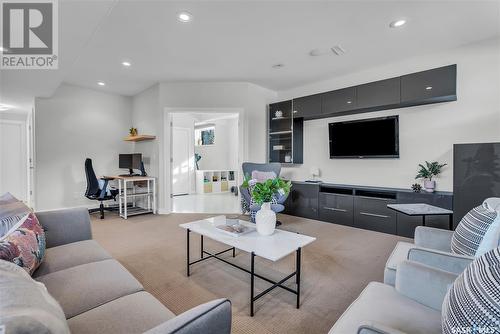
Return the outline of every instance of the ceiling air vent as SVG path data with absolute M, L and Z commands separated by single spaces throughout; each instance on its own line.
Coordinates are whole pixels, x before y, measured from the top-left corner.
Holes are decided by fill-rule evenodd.
M 341 55 L 345 54 L 345 49 L 340 45 L 336 45 L 331 48 L 332 52 L 336 54 L 337 56 L 341 56 Z

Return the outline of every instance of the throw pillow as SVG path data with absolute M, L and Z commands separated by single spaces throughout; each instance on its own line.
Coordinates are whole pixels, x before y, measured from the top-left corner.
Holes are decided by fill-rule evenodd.
M 60 306 L 48 292 L 45 286 L 41 283 L 37 282 L 30 277 L 25 270 L 10 262 L 0 260 L 0 325 L 3 325 L 6 333 L 31 333 L 64 334 L 69 333 L 69 329 L 65 317 L 64 313 Z
M 0 196 L 0 237 L 4 236 L 7 232 L 23 218 L 30 210 L 25 204 L 17 199 L 9 193 Z
M 500 282 L 500 249 L 496 248 L 473 261 L 466 269 L 456 280 L 451 287 L 444 299 L 442 310 L 442 329 L 444 334 L 465 333 L 500 333 L 500 296 L 498 282 Z
M 456 254 L 471 256 L 477 256 L 476 254 L 481 243 L 485 235 L 496 219 L 499 213 L 496 211 L 490 210 L 483 205 L 474 208 L 467 213 L 460 222 L 452 236 L 451 247 L 452 252 Z M 491 249 L 498 246 L 498 240 L 496 244 L 488 248 Z
M 23 268 L 31 275 L 38 267 L 42 261 L 45 251 L 45 236 L 43 228 L 36 217 L 33 213 L 30 213 L 16 225 L 4 237 L 0 238 L 0 259 L 12 262 Z

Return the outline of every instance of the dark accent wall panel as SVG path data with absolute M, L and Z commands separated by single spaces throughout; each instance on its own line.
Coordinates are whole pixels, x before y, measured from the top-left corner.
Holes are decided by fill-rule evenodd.
M 453 172 L 453 189 L 454 195 L 453 200 L 454 222 L 454 229 L 464 215 L 474 207 L 480 205 L 487 197 L 500 197 L 500 143 L 482 143 L 480 144 L 455 144 L 453 151 L 453 159 L 454 163 Z

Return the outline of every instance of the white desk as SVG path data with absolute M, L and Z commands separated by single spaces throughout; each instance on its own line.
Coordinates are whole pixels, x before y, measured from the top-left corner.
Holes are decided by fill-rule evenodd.
M 156 214 L 156 178 L 147 176 L 109 176 L 107 177 L 118 181 L 118 188 L 119 192 L 118 196 L 119 202 L 119 211 L 120 217 L 126 219 L 130 216 L 151 213 Z M 145 185 L 146 192 L 142 190 L 138 192 L 135 183 L 140 183 L 138 182 L 147 184 Z M 144 207 L 140 207 L 136 205 L 139 199 L 145 200 Z M 133 206 L 128 206 L 129 202 L 131 202 Z

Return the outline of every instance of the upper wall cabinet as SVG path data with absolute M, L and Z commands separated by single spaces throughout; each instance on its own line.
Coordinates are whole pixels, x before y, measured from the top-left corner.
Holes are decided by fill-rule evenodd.
M 322 102 L 321 99 L 321 94 L 314 94 L 316 95 L 307 96 L 295 99 L 293 99 L 293 118 L 312 118 L 317 117 L 321 115 Z
M 333 116 L 333 114 L 343 112 L 349 111 L 357 109 L 356 87 L 351 87 L 328 92 L 322 94 L 322 115 L 328 115 Z
M 424 71 L 407 75 L 401 76 L 401 103 L 404 105 L 415 105 L 442 102 L 449 101 L 453 101 L 457 99 L 456 92 L 456 81 L 457 65 L 451 65 L 445 67 Z
M 369 83 L 357 86 L 357 109 L 378 109 L 382 107 L 389 109 L 389 108 L 398 106 L 400 102 L 400 79 L 399 77 L 393 78 Z

